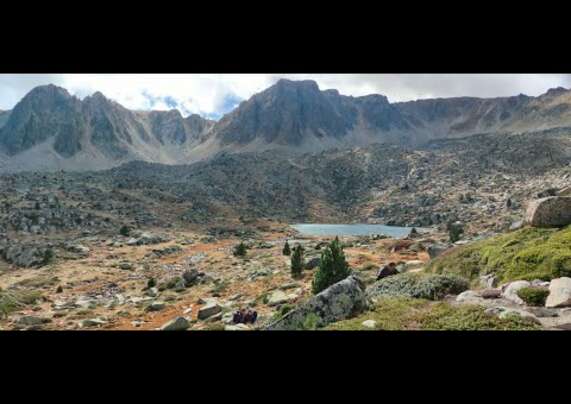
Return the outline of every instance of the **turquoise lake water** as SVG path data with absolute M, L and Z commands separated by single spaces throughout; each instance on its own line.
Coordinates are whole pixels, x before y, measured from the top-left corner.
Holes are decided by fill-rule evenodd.
M 374 224 L 295 224 L 291 226 L 303 235 L 312 236 L 366 236 L 374 234 L 381 234 L 396 238 L 399 238 L 407 236 L 412 228 L 406 227 L 389 226 Z

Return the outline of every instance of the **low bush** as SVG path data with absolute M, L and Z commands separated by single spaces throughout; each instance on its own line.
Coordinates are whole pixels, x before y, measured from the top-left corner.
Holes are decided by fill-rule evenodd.
M 549 294 L 549 290 L 545 288 L 535 287 L 525 287 L 517 291 L 517 295 L 528 305 L 533 306 L 544 306 L 547 298 Z

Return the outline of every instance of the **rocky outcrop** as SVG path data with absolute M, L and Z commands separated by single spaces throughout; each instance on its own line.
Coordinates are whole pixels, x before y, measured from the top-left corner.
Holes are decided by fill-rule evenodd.
M 562 307 L 571 306 L 571 278 L 565 277 L 553 279 L 549 286 L 549 294 L 546 301 L 545 306 L 549 308 Z
M 571 224 L 571 197 L 566 197 L 555 196 L 538 199 L 530 202 L 526 214 L 525 221 L 532 226 L 537 227 L 562 227 Z
M 365 288 L 361 281 L 353 275 L 331 286 L 303 303 L 280 319 L 266 326 L 265 330 L 298 330 L 303 329 L 307 321 L 312 321 L 315 327 L 322 327 L 330 323 L 342 320 L 348 318 L 361 312 L 367 308 L 368 304 L 365 295 Z
M 19 267 L 42 267 L 52 262 L 55 256 L 54 250 L 50 247 L 31 244 L 19 243 L 12 243 L 4 246 L 0 245 L 0 256 L 9 263 Z
M 531 287 L 531 283 L 527 281 L 521 280 L 519 281 L 515 281 L 508 284 L 504 286 L 502 293 L 502 297 L 515 303 L 522 305 L 524 302 L 519 296 L 517 292 L 521 289 Z

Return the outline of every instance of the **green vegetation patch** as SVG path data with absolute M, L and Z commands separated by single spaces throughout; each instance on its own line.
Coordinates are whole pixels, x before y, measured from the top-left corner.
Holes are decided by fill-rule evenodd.
M 501 319 L 495 315 L 485 313 L 485 308 L 469 305 L 454 306 L 446 302 L 435 302 L 423 299 L 417 299 L 406 297 L 384 297 L 378 300 L 374 309 L 352 319 L 341 321 L 330 325 L 325 329 L 330 330 L 352 331 L 357 330 L 533 330 L 540 329 L 539 325 L 515 315 Z M 367 320 L 374 320 L 375 324 L 374 328 L 367 328 L 361 324 Z
M 404 273 L 383 278 L 370 287 L 369 295 L 374 298 L 381 296 L 402 296 L 435 300 L 442 299 L 448 294 L 458 294 L 468 289 L 469 284 L 466 279 L 453 275 L 446 274 L 440 275 L 416 273 Z
M 560 230 L 554 229 L 541 229 L 529 227 L 457 248 L 436 258 L 429 264 L 427 271 L 437 273 L 450 273 L 462 276 L 471 280 L 476 280 L 479 275 L 494 273 L 500 282 L 540 279 L 548 281 L 554 278 L 565 276 L 571 276 L 571 225 Z

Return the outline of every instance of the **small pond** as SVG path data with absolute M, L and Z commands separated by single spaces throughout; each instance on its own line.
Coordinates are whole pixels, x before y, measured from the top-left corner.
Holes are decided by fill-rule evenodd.
M 404 237 L 408 235 L 412 228 L 406 227 L 389 226 L 376 224 L 295 224 L 291 226 L 305 236 L 364 236 L 380 234 L 396 238 Z M 425 229 L 416 228 L 417 230 L 424 231 Z

